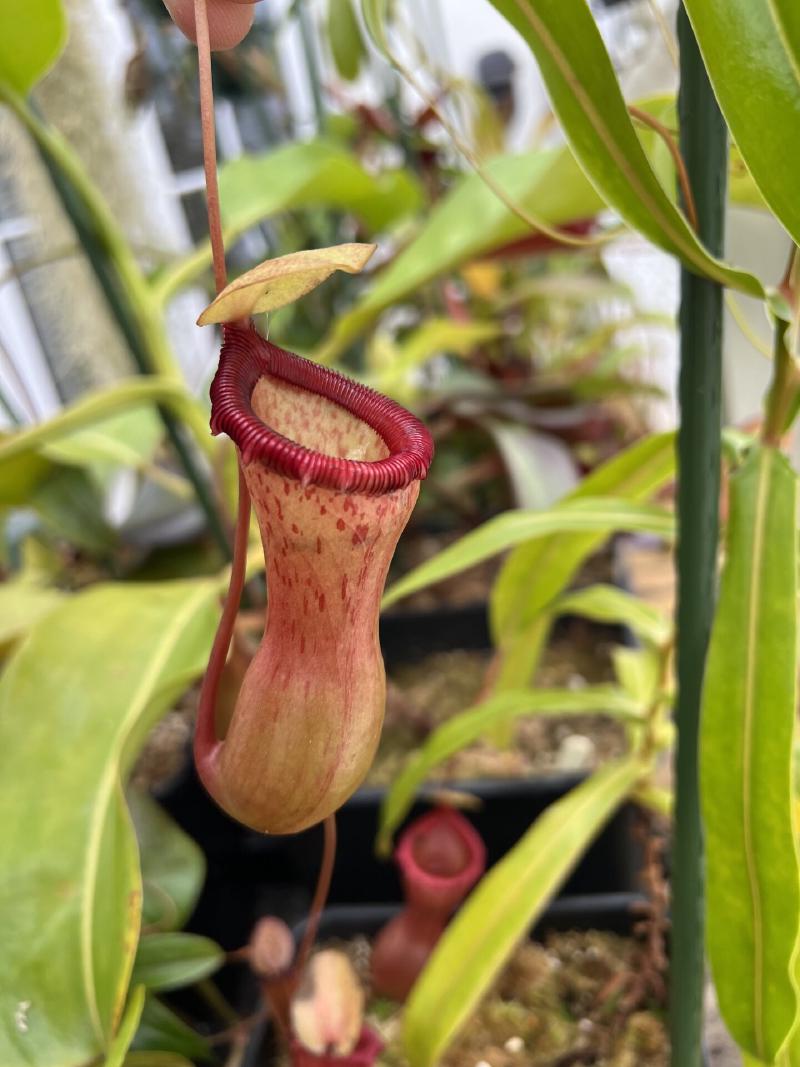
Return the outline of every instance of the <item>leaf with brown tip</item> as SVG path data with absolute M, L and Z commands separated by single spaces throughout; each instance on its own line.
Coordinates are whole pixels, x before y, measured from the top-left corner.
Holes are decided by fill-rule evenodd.
M 199 325 L 233 322 L 259 312 L 275 311 L 292 303 L 318 286 L 338 269 L 351 274 L 360 273 L 374 252 L 376 244 L 348 243 L 330 247 L 297 252 L 265 261 L 230 283 L 201 314 L 198 320 Z

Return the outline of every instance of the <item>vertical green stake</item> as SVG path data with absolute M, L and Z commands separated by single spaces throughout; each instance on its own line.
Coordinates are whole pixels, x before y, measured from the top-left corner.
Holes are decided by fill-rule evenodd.
M 679 391 L 681 415 L 678 439 L 678 634 L 677 657 L 678 691 L 676 714 L 678 733 L 675 770 L 676 794 L 672 888 L 672 941 L 670 1025 L 673 1067 L 698 1067 L 701 1062 L 704 972 L 704 896 L 703 853 L 698 791 L 698 731 L 703 673 L 715 603 L 719 495 L 720 491 L 722 288 L 683 269 L 681 277 L 681 357 Z M 679 97 L 680 143 L 696 205 L 702 242 L 715 254 L 722 254 L 727 165 L 727 131 L 710 85 L 686 12 L 681 4 L 678 16 L 681 80 Z

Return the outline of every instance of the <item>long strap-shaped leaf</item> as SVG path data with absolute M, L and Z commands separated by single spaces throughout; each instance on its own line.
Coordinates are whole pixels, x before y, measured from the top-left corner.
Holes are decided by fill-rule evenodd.
M 727 1025 L 741 1047 L 759 1060 L 773 1063 L 795 1019 L 797 1005 L 790 967 L 800 919 L 800 889 L 792 813 L 792 742 L 797 702 L 796 621 L 797 588 L 796 477 L 785 458 L 772 448 L 757 447 L 731 481 L 727 557 L 706 670 L 701 727 L 701 789 L 706 841 L 708 890 L 707 927 L 708 948 L 721 1009 Z
M 515 847 L 484 877 L 443 936 L 411 994 L 405 1011 L 404 1042 L 411 1067 L 432 1067 L 495 978 L 514 947 L 536 919 L 592 839 L 633 788 L 646 769 L 633 757 L 609 765 L 547 809 Z
M 577 690 L 555 689 L 530 689 L 505 691 L 452 717 L 432 733 L 413 758 L 395 779 L 382 804 L 377 846 L 380 853 L 387 854 L 390 848 L 392 835 L 411 807 L 417 790 L 434 769 L 455 753 L 496 729 L 504 726 L 523 716 L 554 716 L 596 714 L 607 714 L 627 721 L 642 716 L 642 708 L 620 688 L 612 685 L 596 685 Z
M 494 585 L 490 602 L 492 631 L 496 641 L 506 644 L 519 629 L 531 623 L 566 587 L 585 558 L 602 545 L 609 531 L 575 532 L 565 535 L 565 531 L 521 545 L 510 553 Z M 646 501 L 675 475 L 675 443 L 673 434 L 659 434 L 641 441 L 595 470 L 564 500 L 563 504 L 591 497 L 613 496 L 637 502 Z
M 635 530 L 669 538 L 674 531 L 674 517 L 663 508 L 614 498 L 586 498 L 580 497 L 543 511 L 522 509 L 509 511 L 491 519 L 409 573 L 391 587 L 384 596 L 383 603 L 385 607 L 419 590 L 465 570 L 511 547 L 538 537 L 560 533 L 583 532 L 603 538 L 618 530 Z
M 168 704 L 179 681 L 186 684 L 202 672 L 213 634 L 219 583 L 205 579 L 152 585 L 100 585 L 72 597 L 35 626 L 7 665 L 0 684 L 0 907 L 6 933 L 0 958 L 0 1063 L 52 1067 L 93 1062 L 110 1044 L 126 995 L 139 928 L 141 886 L 136 841 L 120 786 L 143 733 Z
M 723 113 L 744 160 L 765 200 L 796 242 L 800 242 L 800 199 L 797 195 L 798 135 L 800 128 L 800 6 L 796 0 L 685 0 L 685 5 Z
M 552 104 L 575 155 L 604 200 L 631 225 L 659 246 L 678 257 L 693 271 L 751 295 L 763 296 L 763 287 L 757 279 L 718 260 L 705 249 L 661 185 L 636 134 L 609 57 L 586 0 L 491 0 L 492 4 L 520 32 L 538 61 Z

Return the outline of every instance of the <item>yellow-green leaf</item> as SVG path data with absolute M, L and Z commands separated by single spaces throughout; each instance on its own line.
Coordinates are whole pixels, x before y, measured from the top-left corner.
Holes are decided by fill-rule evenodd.
M 554 609 L 556 614 L 574 614 L 600 622 L 625 624 L 637 636 L 656 646 L 665 644 L 671 635 L 672 626 L 669 620 L 656 608 L 624 590 L 614 586 L 598 584 L 566 594 L 557 601 Z
M 668 538 L 674 534 L 674 518 L 667 510 L 658 507 L 610 497 L 600 498 L 576 496 L 548 510 L 513 510 L 492 518 L 410 572 L 390 587 L 383 599 L 384 608 L 411 594 L 463 571 L 516 545 L 555 535 L 575 533 L 587 538 L 602 540 L 611 533 L 620 530 L 634 530 Z
M 686 7 L 719 103 L 746 166 L 766 202 L 796 242 L 800 242 L 800 209 L 795 180 L 798 158 L 796 152 L 800 115 L 800 6 L 796 0 L 686 0 Z
M 393 833 L 409 811 L 417 791 L 433 769 L 455 753 L 482 737 L 526 715 L 555 716 L 605 714 L 625 720 L 640 718 L 643 708 L 619 688 L 611 685 L 597 685 L 575 690 L 545 689 L 507 690 L 450 718 L 432 733 L 412 759 L 397 776 L 382 803 L 377 848 L 383 854 L 388 854 Z
M 506 560 L 493 588 L 490 601 L 490 616 L 495 640 L 502 645 L 512 640 L 517 630 L 525 627 L 561 593 L 571 580 L 584 560 L 601 545 L 611 530 L 591 532 L 576 532 L 532 540 L 516 548 Z M 566 498 L 561 507 L 585 498 L 611 496 L 634 502 L 647 500 L 673 477 L 675 468 L 674 434 L 660 434 L 644 439 L 595 470 Z
M 704 248 L 681 212 L 662 186 L 638 138 L 600 33 L 586 0 L 490 0 L 494 7 L 518 30 L 536 58 L 557 117 L 577 159 L 608 206 L 616 210 L 625 221 L 697 273 L 754 296 L 764 297 L 764 286 L 753 276 L 719 261 Z
M 433 1067 L 493 982 L 511 952 L 548 903 L 595 835 L 635 786 L 645 769 L 638 760 L 627 758 L 606 766 L 562 799 L 551 805 L 511 851 L 486 874 L 446 931 L 413 989 L 405 1010 L 403 1037 L 409 1061 L 416 1067 Z
M 64 46 L 67 35 L 67 22 L 62 0 L 2 0 L 0 7 L 0 85 L 22 95 L 26 95 L 55 62 Z
M 92 1062 L 110 1050 L 125 1000 L 138 936 L 142 892 L 136 839 L 121 787 L 144 734 L 174 698 L 176 687 L 189 685 L 204 669 L 216 622 L 219 586 L 216 578 L 196 581 L 133 585 L 99 585 L 72 597 L 35 625 L 3 670 L 0 684 L 0 906 L 5 932 L 0 960 L 0 1063 L 55 1067 Z
M 328 8 L 326 26 L 332 56 L 338 73 L 345 81 L 352 81 L 357 78 L 361 65 L 366 56 L 366 50 L 360 27 L 353 6 L 353 0 L 328 0 Z
M 146 991 L 144 986 L 137 986 L 129 998 L 121 1024 L 112 1042 L 104 1063 L 104 1067 L 122 1067 L 140 1020 L 144 1006 Z
M 791 967 L 800 921 L 800 884 L 793 820 L 792 746 L 797 705 L 797 479 L 787 460 L 773 448 L 757 446 L 731 479 L 726 561 L 709 651 L 703 697 L 701 733 L 701 788 L 707 859 L 707 930 L 708 948 L 720 1006 L 726 1025 L 742 1048 L 758 1059 L 772 1064 L 796 1019 L 797 999 Z
M 298 252 L 268 260 L 244 274 L 228 285 L 203 312 L 197 321 L 201 325 L 236 321 L 259 312 L 271 312 L 290 304 L 314 289 L 337 270 L 353 274 L 361 272 L 375 250 L 376 245 L 352 243 L 325 248 Z

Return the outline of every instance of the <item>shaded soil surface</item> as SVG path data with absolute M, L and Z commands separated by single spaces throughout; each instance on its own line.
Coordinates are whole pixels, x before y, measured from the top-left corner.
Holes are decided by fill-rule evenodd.
M 385 724 L 379 751 L 368 779 L 368 785 L 388 785 L 433 729 L 479 700 L 490 662 L 490 653 L 455 651 L 435 654 L 418 663 L 396 668 L 390 673 Z M 436 779 L 461 780 L 478 778 L 523 777 L 558 772 L 588 770 L 624 751 L 625 741 L 621 726 L 605 717 L 588 715 L 563 717 L 524 717 L 515 725 L 510 747 L 498 748 L 485 738 L 460 752 L 436 769 Z M 597 643 L 596 631 L 576 623 L 567 636 L 553 642 L 546 651 L 535 682 L 539 687 L 579 688 L 613 679 L 609 644 Z
M 633 939 L 600 931 L 553 933 L 542 944 L 527 942 L 516 951 L 495 985 L 441 1061 L 441 1067 L 563 1067 L 582 1064 L 607 1067 L 668 1067 L 668 1045 L 663 1004 L 648 999 L 639 980 L 643 965 L 643 946 Z M 368 1005 L 368 1022 L 383 1038 L 386 1046 L 378 1061 L 380 1067 L 409 1067 L 400 1042 L 402 1011 L 396 1003 L 374 998 Z M 369 982 L 369 942 L 363 938 L 344 945 L 365 981 Z

